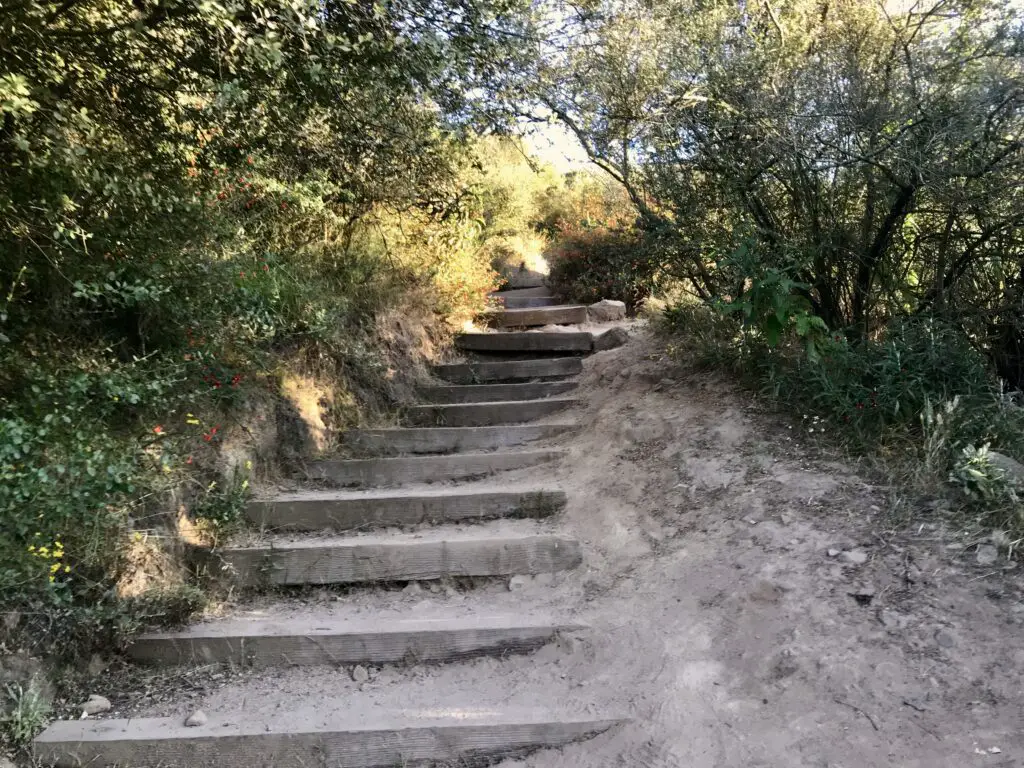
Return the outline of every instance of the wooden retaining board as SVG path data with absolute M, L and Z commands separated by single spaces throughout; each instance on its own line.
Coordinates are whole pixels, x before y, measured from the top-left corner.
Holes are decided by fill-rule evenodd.
M 578 387 L 578 381 L 553 381 L 510 384 L 461 385 L 424 387 L 419 390 L 420 396 L 429 403 L 442 404 L 475 403 L 542 399 L 567 393 Z
M 343 435 L 344 443 L 355 451 L 367 456 L 384 456 L 404 454 L 446 454 L 456 452 L 488 450 L 518 446 L 537 440 L 554 438 L 576 427 L 570 423 L 559 424 L 513 425 L 469 427 L 392 428 L 376 430 L 350 430 Z
M 490 293 L 489 296 L 500 299 L 530 297 L 534 298 L 538 297 L 553 298 L 553 294 L 549 288 L 544 286 L 528 288 L 514 288 Z
M 539 308 L 508 308 L 496 314 L 494 324 L 504 328 L 513 327 L 556 325 L 570 325 L 586 323 L 588 319 L 587 307 L 576 305 L 565 305 Z
M 158 666 L 224 663 L 253 667 L 444 662 L 487 655 L 533 651 L 551 640 L 559 633 L 586 629 L 582 625 L 507 616 L 481 617 L 470 616 L 456 618 L 353 621 L 307 618 L 282 621 L 266 620 L 231 620 L 202 623 L 177 632 L 154 633 L 138 636 L 127 652 L 133 661 Z
M 498 518 L 535 518 L 549 515 L 565 506 L 567 499 L 565 492 L 543 490 L 515 492 L 451 490 L 441 491 L 359 493 L 355 492 L 307 493 L 249 502 L 246 508 L 247 519 L 255 526 L 276 531 L 317 531 L 321 530 L 350 531 L 392 526 L 410 526 Z
M 543 748 L 557 747 L 593 736 L 623 722 L 619 720 L 520 717 L 384 719 L 371 725 L 322 722 L 309 718 L 297 725 L 285 715 L 276 723 L 226 721 L 212 713 L 206 725 L 186 728 L 180 718 L 143 718 L 124 720 L 55 721 L 33 743 L 34 758 L 40 763 L 65 768 L 112 766 L 175 768 L 301 768 L 307 766 L 329 766 L 333 768 L 385 768 L 425 766 L 445 761 L 454 765 L 480 765 Z
M 529 296 L 510 296 L 506 297 L 502 296 L 499 300 L 505 309 L 517 309 L 543 307 L 556 306 L 560 303 L 559 299 L 553 296 L 537 296 L 533 297 Z M 496 295 L 501 297 L 501 294 Z
M 471 477 L 480 477 L 503 471 L 519 469 L 562 458 L 566 452 L 554 450 L 535 450 L 510 452 L 345 460 L 328 460 L 311 463 L 307 468 L 309 478 L 325 480 L 340 486 L 383 486 L 422 482 L 432 482 Z
M 377 582 L 432 580 L 461 576 L 491 577 L 554 572 L 575 568 L 582 560 L 580 546 L 574 539 L 555 535 L 471 535 L 454 534 L 447 538 L 419 540 L 410 536 L 366 537 L 347 539 L 320 538 L 276 545 L 223 549 L 218 553 L 239 586 L 256 587 L 319 584 L 347 584 Z
M 435 374 L 440 378 L 456 384 L 472 384 L 486 382 L 508 382 L 576 376 L 583 371 L 583 363 L 578 357 L 527 360 L 462 363 L 439 365 L 434 368 Z
M 435 425 L 439 426 L 468 427 L 512 425 L 547 417 L 568 408 L 576 406 L 579 401 L 574 398 L 548 398 L 540 400 L 434 405 L 416 406 L 408 409 L 405 414 L 405 420 L 409 425 L 425 427 Z
M 498 333 L 465 333 L 456 337 L 455 343 L 458 348 L 466 351 L 518 353 L 533 352 L 570 352 L 587 353 L 593 350 L 593 337 L 591 333 L 577 332 L 502 332 Z

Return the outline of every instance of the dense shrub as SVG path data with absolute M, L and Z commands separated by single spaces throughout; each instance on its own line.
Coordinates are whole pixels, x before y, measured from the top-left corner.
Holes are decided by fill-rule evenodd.
M 662 327 L 669 337 L 670 351 L 692 362 L 733 369 L 795 416 L 810 435 L 825 435 L 859 454 L 887 457 L 884 466 L 895 476 L 930 492 L 947 479 L 968 491 L 980 521 L 1008 531 L 1015 537 L 1024 537 L 1024 512 L 1019 493 L 1003 483 L 1006 474 L 986 460 L 989 448 L 1013 455 L 1024 455 L 1024 410 L 1001 390 L 985 355 L 969 342 L 962 330 L 938 318 L 920 317 L 895 321 L 881 334 L 865 341 L 851 341 L 846 333 L 830 331 L 815 339 L 815 353 L 809 356 L 807 340 L 792 323 L 783 336 L 770 340 L 763 327 L 746 323 L 737 314 L 697 303 L 673 305 L 664 311 Z
M 629 228 L 602 225 L 585 226 L 563 222 L 560 226 L 553 246 L 547 256 L 551 269 L 551 281 L 558 291 L 574 301 L 589 303 L 604 299 L 612 299 L 625 302 L 628 313 L 634 313 L 655 288 L 658 274 L 658 265 L 651 249 L 647 248 L 640 233 Z

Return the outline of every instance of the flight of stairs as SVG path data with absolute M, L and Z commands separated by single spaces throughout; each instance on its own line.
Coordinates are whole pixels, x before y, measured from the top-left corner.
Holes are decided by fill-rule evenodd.
M 347 446 L 362 458 L 317 461 L 308 468 L 318 488 L 250 502 L 247 512 L 254 540 L 218 553 L 237 587 L 266 592 L 287 586 L 446 583 L 456 579 L 546 574 L 576 568 L 582 561 L 580 543 L 558 531 L 556 516 L 568 499 L 557 487 L 520 480 L 507 483 L 495 474 L 564 459 L 565 451 L 541 445 L 569 436 L 576 425 L 562 414 L 577 405 L 574 380 L 594 342 L 589 333 L 516 331 L 463 334 L 457 346 L 475 357 L 434 369 L 441 382 L 421 391 L 422 403 L 408 409 L 403 428 L 354 430 L 344 435 Z M 44 766 L 216 766 L 226 768 L 324 766 L 363 768 L 422 765 L 476 765 L 582 740 L 623 722 L 618 716 L 553 708 L 484 706 L 461 700 L 462 693 L 433 690 L 420 706 L 411 683 L 406 705 L 397 711 L 382 709 L 358 690 L 323 700 L 310 696 L 271 718 L 210 710 L 204 724 L 188 728 L 183 717 L 62 721 L 53 723 L 34 743 L 35 757 Z M 299 667 L 335 667 L 453 663 L 473 657 L 529 652 L 583 627 L 559 617 L 526 611 L 498 615 L 470 589 L 458 611 L 441 611 L 422 618 L 383 608 L 376 617 L 345 609 L 344 598 L 330 609 L 294 609 L 285 591 L 279 606 L 140 637 L 129 652 L 136 663 L 156 666 L 234 664 L 262 672 Z M 586 307 L 561 306 L 542 284 L 496 294 L 505 309 L 492 318 L 500 329 L 586 322 Z

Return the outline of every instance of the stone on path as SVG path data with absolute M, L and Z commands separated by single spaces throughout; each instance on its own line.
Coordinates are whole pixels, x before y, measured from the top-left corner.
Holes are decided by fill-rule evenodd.
M 630 338 L 629 333 L 624 328 L 616 327 L 608 330 L 601 334 L 594 337 L 593 347 L 595 351 L 603 351 L 613 349 L 621 346 L 627 343 Z
M 112 707 L 111 703 L 107 698 L 93 693 L 82 706 L 83 712 L 88 715 L 94 715 L 109 711 Z
M 626 310 L 626 306 L 624 302 L 613 300 L 605 299 L 592 304 L 588 308 L 588 313 L 592 321 L 601 322 L 620 320 L 625 318 Z
M 187 718 L 184 723 L 186 727 L 200 727 L 204 725 L 208 722 L 208 716 L 201 710 L 197 710 Z

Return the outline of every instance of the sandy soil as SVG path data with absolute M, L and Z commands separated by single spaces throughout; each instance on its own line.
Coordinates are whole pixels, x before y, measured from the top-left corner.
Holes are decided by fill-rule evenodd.
M 186 714 L 197 705 L 219 718 L 274 719 L 290 712 L 424 708 L 440 711 L 516 707 L 632 717 L 631 723 L 586 742 L 502 763 L 502 768 L 770 768 L 941 768 L 1024 766 L 1024 646 L 1021 642 L 1024 607 L 1019 570 L 1004 561 L 979 566 L 972 543 L 949 534 L 934 513 L 921 512 L 910 529 L 894 529 L 888 491 L 860 477 L 798 425 L 789 427 L 768 415 L 725 379 L 675 368 L 660 356 L 656 342 L 634 327 L 635 339 L 623 348 L 588 357 L 574 416 L 581 430 L 561 442 L 570 454 L 561 464 L 504 475 L 488 484 L 550 483 L 569 492 L 569 506 L 554 520 L 557 529 L 581 540 L 585 561 L 576 571 L 518 582 L 515 591 L 496 581 L 409 590 L 306 591 L 302 597 L 310 611 L 326 611 L 333 602 L 367 618 L 376 610 L 430 616 L 435 612 L 542 613 L 586 623 L 591 629 L 551 644 L 535 654 L 436 666 L 374 669 L 368 682 L 354 684 L 346 670 L 296 669 L 241 675 L 187 700 L 133 709 L 133 714 Z M 275 613 L 264 599 L 257 609 Z

